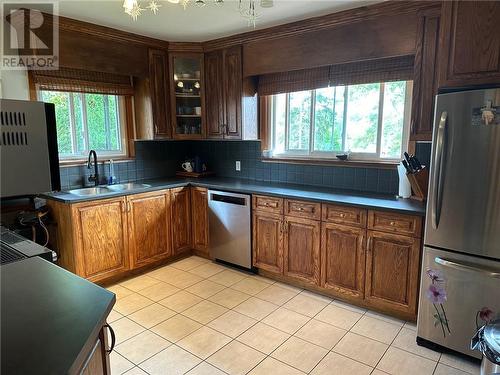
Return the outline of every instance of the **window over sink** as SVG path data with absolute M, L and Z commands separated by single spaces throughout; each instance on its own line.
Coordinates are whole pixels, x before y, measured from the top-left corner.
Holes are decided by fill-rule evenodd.
M 271 157 L 284 158 L 335 159 L 337 155 L 349 152 L 351 160 L 388 161 L 400 159 L 408 144 L 411 103 L 412 81 L 394 81 L 332 86 L 310 90 L 271 95 L 270 118 L 272 143 Z
M 119 95 L 113 95 L 93 93 L 38 90 L 39 100 L 49 103 L 53 103 L 55 107 L 59 156 L 60 160 L 81 159 L 87 156 L 90 150 L 95 149 L 100 156 L 111 157 L 124 157 L 127 153 L 127 145 L 124 104 L 124 97 Z

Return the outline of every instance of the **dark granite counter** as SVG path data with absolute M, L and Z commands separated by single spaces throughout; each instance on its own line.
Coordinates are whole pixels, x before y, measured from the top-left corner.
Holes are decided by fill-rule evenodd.
M 92 347 L 105 321 L 115 302 L 114 294 L 63 269 L 40 258 L 36 257 L 4 265 L 0 268 L 1 286 L 1 374 L 62 374 L 75 373 Z
M 303 185 L 270 183 L 244 179 L 239 179 L 215 177 L 198 179 L 172 178 L 157 180 L 145 180 L 140 182 L 150 184 L 151 187 L 138 189 L 131 191 L 115 192 L 98 196 L 92 196 L 84 197 L 64 192 L 45 195 L 42 197 L 68 203 L 72 203 L 120 196 L 188 185 L 205 187 L 211 189 L 252 194 L 261 194 L 314 201 L 347 205 L 373 209 L 387 210 L 423 216 L 425 215 L 425 204 L 411 199 L 404 199 L 389 195 L 372 194 L 346 190 L 336 190 L 327 188 Z

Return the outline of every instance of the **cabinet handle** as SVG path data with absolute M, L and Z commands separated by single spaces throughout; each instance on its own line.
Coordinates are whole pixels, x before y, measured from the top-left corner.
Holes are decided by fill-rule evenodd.
M 131 206 L 130 201 L 127 201 L 127 212 L 130 212 L 131 210 Z
M 345 216 L 345 214 L 343 213 L 341 213 L 339 214 L 340 218 L 344 218 Z
M 106 350 L 106 351 L 108 354 L 112 352 L 115 346 L 116 342 L 116 337 L 114 331 L 110 325 L 106 323 L 104 326 L 104 327 L 108 328 L 111 336 L 111 344 L 110 349 Z
M 395 224 L 394 220 L 393 222 L 392 220 L 390 223 L 391 226 L 394 226 Z
M 158 132 L 158 127 L 159 126 L 155 125 L 155 133 L 157 136 Z
M 304 211 L 304 208 L 303 207 L 299 207 L 298 210 L 300 211 Z

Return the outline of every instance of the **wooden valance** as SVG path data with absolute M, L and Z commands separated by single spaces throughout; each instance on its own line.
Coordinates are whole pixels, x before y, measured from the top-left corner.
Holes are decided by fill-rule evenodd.
M 309 90 L 331 86 L 358 84 L 377 82 L 384 82 L 404 80 L 409 80 L 413 79 L 414 54 L 405 56 L 394 57 L 343 64 L 339 64 L 316 68 L 269 74 L 259 76 L 258 89 L 259 95 L 273 95 L 283 93 L 298 91 Z
M 34 70 L 30 72 L 33 81 L 37 89 L 57 91 L 92 93 L 114 95 L 133 95 L 134 91 L 131 77 L 129 76 L 108 73 L 66 68 L 61 68 L 58 70 Z

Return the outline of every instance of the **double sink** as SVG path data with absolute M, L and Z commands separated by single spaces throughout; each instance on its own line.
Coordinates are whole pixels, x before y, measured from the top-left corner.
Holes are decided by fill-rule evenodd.
M 99 186 L 87 188 L 75 189 L 67 191 L 68 193 L 79 196 L 98 196 L 117 193 L 122 192 L 130 191 L 152 187 L 148 184 L 130 182 L 132 183 L 119 184 L 103 186 Z

